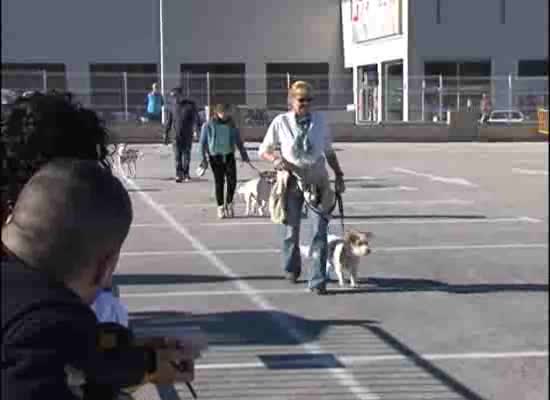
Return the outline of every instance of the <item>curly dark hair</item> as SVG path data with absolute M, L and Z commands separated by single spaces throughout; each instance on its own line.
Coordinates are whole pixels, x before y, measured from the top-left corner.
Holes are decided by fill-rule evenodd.
M 73 100 L 71 93 L 54 92 L 45 94 L 36 93 L 16 99 L 2 118 L 0 141 L 0 198 L 1 214 L 7 213 L 15 201 L 23 186 L 42 165 L 55 158 L 72 158 L 97 161 L 107 169 L 111 169 L 110 154 L 107 147 L 109 136 L 105 124 L 94 111 L 85 108 Z

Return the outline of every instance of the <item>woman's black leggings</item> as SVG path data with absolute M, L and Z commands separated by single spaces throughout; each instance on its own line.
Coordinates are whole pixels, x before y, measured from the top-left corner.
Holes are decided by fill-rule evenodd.
M 215 184 L 216 199 L 218 206 L 224 206 L 224 186 L 226 178 L 227 180 L 227 204 L 232 203 L 237 183 L 236 161 L 233 153 L 225 156 L 218 155 L 210 156 L 210 164 L 213 172 Z

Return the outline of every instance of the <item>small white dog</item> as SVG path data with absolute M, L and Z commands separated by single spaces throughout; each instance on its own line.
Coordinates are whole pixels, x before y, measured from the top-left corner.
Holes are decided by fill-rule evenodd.
M 137 149 L 130 148 L 124 143 L 116 145 L 116 150 L 114 155 L 116 168 L 120 174 L 124 176 L 124 177 L 135 178 L 137 173 L 137 162 L 143 155 L 141 151 Z
M 343 238 L 329 234 L 328 239 L 327 276 L 332 268 L 334 270 L 341 287 L 345 287 L 344 273 L 349 274 L 350 286 L 355 288 L 359 286 L 358 277 L 358 270 L 361 256 L 362 257 L 372 253 L 369 244 L 369 239 L 374 235 L 370 232 L 361 232 L 353 230 L 347 230 Z M 307 258 L 311 258 L 311 248 L 304 246 L 300 246 L 302 255 Z
M 237 193 L 242 196 L 246 206 L 245 211 L 246 216 L 258 215 L 259 216 L 268 216 L 268 206 L 270 194 L 275 181 L 275 174 L 271 171 L 265 171 L 260 174 L 260 177 L 250 180 L 244 183 L 237 189 Z

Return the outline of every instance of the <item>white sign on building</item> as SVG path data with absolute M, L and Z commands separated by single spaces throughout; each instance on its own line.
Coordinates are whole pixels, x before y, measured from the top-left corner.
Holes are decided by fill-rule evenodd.
M 351 0 L 352 12 L 352 26 L 353 42 L 357 43 L 387 36 L 395 35 L 401 33 L 401 0 Z

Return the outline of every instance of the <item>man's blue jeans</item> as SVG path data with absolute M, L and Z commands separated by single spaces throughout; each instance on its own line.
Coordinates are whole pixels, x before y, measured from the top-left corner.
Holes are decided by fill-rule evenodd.
M 287 193 L 287 223 L 281 227 L 282 245 L 282 260 L 284 271 L 298 275 L 302 272 L 301 268 L 302 262 L 300 251 L 300 231 L 303 203 L 304 205 L 304 197 L 297 184 L 295 178 L 290 177 Z M 327 244 L 328 220 L 313 212 L 308 212 L 309 218 L 312 225 L 312 238 L 311 247 L 312 265 L 308 288 L 318 288 L 324 286 L 327 280 L 326 269 L 328 246 Z

